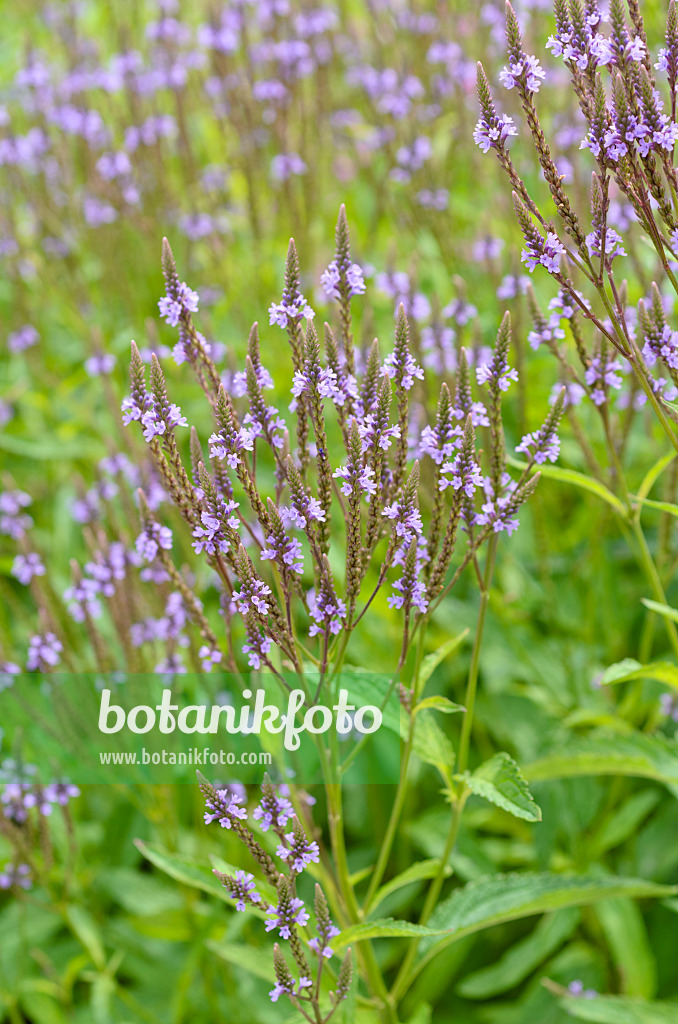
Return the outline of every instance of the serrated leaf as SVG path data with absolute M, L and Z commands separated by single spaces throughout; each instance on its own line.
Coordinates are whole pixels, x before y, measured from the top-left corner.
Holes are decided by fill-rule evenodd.
M 571 936 L 578 924 L 580 918 L 579 911 L 575 908 L 568 908 L 544 917 L 527 937 L 510 947 L 500 960 L 492 965 L 467 976 L 457 988 L 457 992 L 465 998 L 476 999 L 486 999 L 507 991 L 514 987 L 526 978 L 549 957 Z
M 577 471 L 549 465 L 539 465 L 539 471 L 541 476 L 573 485 L 596 495 L 613 508 L 618 515 L 625 519 L 627 518 L 627 509 L 619 499 L 604 485 L 598 481 L 584 474 Z M 508 456 L 507 463 L 515 468 L 522 470 L 527 469 L 527 464 Z
M 440 861 L 434 858 L 417 862 L 380 887 L 376 894 L 371 908 L 372 910 L 388 896 L 405 886 L 421 880 L 435 877 L 440 867 Z M 445 871 L 447 875 L 452 873 L 451 867 L 446 866 Z
M 437 710 L 446 714 L 464 712 L 467 710 L 461 705 L 453 702 L 444 696 L 436 695 L 424 699 L 415 706 L 413 713 L 417 714 L 421 711 L 428 709 L 433 710 Z
M 519 818 L 533 822 L 541 821 L 541 810 L 535 802 L 531 794 L 527 783 L 515 761 L 506 752 L 499 752 L 483 764 L 471 774 L 465 776 L 465 784 L 471 791 Z
M 570 996 L 562 999 L 559 1004 L 574 1018 L 601 1024 L 678 1024 L 678 1002 L 674 1004 L 648 1001 L 619 996 L 599 996 L 588 998 Z
M 678 689 L 678 666 L 668 662 L 653 662 L 645 665 L 633 659 L 626 659 L 608 667 L 600 679 L 600 683 L 606 685 L 642 679 L 652 679 L 666 684 Z
M 423 658 L 419 669 L 418 678 L 418 692 L 422 692 L 425 685 L 439 664 L 455 650 L 459 647 L 469 632 L 468 627 L 455 637 L 451 638 L 444 643 L 435 651 Z
M 626 735 L 592 736 L 580 739 L 572 739 L 564 749 L 544 756 L 524 768 L 524 773 L 529 781 L 592 775 L 613 775 L 643 777 L 655 780 L 670 786 L 678 785 L 678 744 L 666 738 L 633 733 Z
M 367 921 L 351 926 L 343 931 L 340 936 L 333 940 L 333 948 L 341 948 L 352 945 L 357 942 L 381 938 L 404 938 L 441 936 L 447 929 L 424 926 L 402 920 L 391 918 L 385 918 L 372 921 Z
M 455 756 L 451 742 L 436 722 L 431 711 L 423 711 L 417 715 L 413 749 L 414 754 L 421 760 L 438 768 L 443 778 L 447 780 L 452 770 Z
M 611 876 L 596 877 L 584 876 L 568 876 L 549 873 L 527 873 L 500 875 L 472 882 L 454 892 L 439 905 L 429 921 L 430 929 L 444 929 L 444 938 L 425 940 L 422 946 L 424 954 L 417 967 L 417 972 L 446 946 L 468 935 L 502 923 L 568 907 L 589 905 L 605 899 L 627 898 L 663 898 L 678 892 L 678 887 L 665 886 L 642 880 Z

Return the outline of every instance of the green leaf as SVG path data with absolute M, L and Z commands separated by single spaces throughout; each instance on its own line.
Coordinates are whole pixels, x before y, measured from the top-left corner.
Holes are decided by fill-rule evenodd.
M 549 957 L 571 936 L 578 924 L 580 917 L 579 911 L 575 908 L 568 908 L 546 916 L 538 923 L 536 927 L 526 938 L 510 947 L 497 963 L 468 975 L 457 988 L 457 993 L 465 998 L 476 999 L 486 999 L 507 991 L 521 982 L 526 978 Z
M 446 946 L 468 935 L 502 923 L 568 907 L 589 905 L 605 899 L 627 898 L 661 898 L 676 894 L 678 888 L 635 879 L 611 876 L 593 877 L 547 873 L 539 874 L 527 873 L 499 875 L 472 882 L 454 892 L 436 909 L 429 922 L 430 930 L 442 929 L 446 935 L 440 940 L 425 940 L 422 947 L 424 954 L 417 967 L 417 972 Z
M 426 709 L 437 710 L 443 713 L 448 714 L 460 712 L 465 712 L 466 710 L 463 706 L 453 702 L 444 696 L 436 695 L 424 699 L 415 706 L 413 713 L 417 714 L 421 711 Z
M 201 890 L 223 901 L 232 905 L 232 901 L 227 892 L 210 869 L 203 864 L 183 855 L 168 852 L 158 846 L 149 844 L 137 839 L 135 845 L 142 855 L 155 866 L 177 881 L 187 886 Z
M 533 822 L 541 821 L 541 810 L 534 800 L 516 762 L 506 752 L 499 752 L 483 764 L 471 774 L 465 776 L 465 784 L 475 794 L 483 797 L 516 817 Z
M 388 896 L 405 886 L 421 880 L 435 877 L 438 871 L 440 862 L 437 858 L 418 861 L 380 887 L 375 896 L 372 910 Z M 445 874 L 449 875 L 453 872 L 449 865 L 445 869 Z
M 419 669 L 418 678 L 418 692 L 422 692 L 425 685 L 439 664 L 461 645 L 463 641 L 469 633 L 468 627 L 455 637 L 449 639 L 444 643 L 434 652 L 426 656 L 422 661 Z
M 678 666 L 668 662 L 655 662 L 644 665 L 632 659 L 626 659 L 608 667 L 600 679 L 600 684 L 611 684 L 643 679 L 653 679 L 678 689 Z
M 650 610 L 656 612 L 665 618 L 678 622 L 678 610 L 675 609 L 667 605 L 644 598 L 640 601 Z
M 662 456 L 651 468 L 647 473 L 640 486 L 637 493 L 636 499 L 643 501 L 650 492 L 654 484 L 664 471 L 676 457 L 676 452 L 671 452 L 666 455 Z
M 616 513 L 624 519 L 628 518 L 626 507 L 604 484 L 584 474 L 577 471 L 549 465 L 539 465 L 540 476 L 573 485 L 594 494 L 612 507 Z M 527 469 L 527 464 L 508 456 L 507 463 L 517 469 L 522 470 Z
M 656 991 L 656 963 L 650 944 L 642 915 L 636 903 L 628 899 L 606 901 L 597 906 L 594 911 L 604 932 L 606 940 L 621 979 L 621 991 L 627 995 L 645 998 L 652 998 Z
M 352 945 L 357 942 L 381 938 L 403 938 L 439 936 L 445 932 L 445 928 L 428 927 L 392 918 L 386 918 L 365 922 L 351 926 L 343 931 L 340 936 L 333 940 L 333 948 L 341 948 Z
M 678 505 L 671 503 L 662 501 L 658 501 L 646 498 L 637 497 L 636 500 L 640 501 L 643 505 L 668 514 L 674 516 L 678 516 Z
M 642 777 L 652 779 L 670 786 L 678 785 L 678 744 L 663 737 L 633 733 L 626 735 L 602 735 L 570 740 L 566 748 L 545 756 L 525 767 L 524 772 L 529 781 L 592 775 L 613 775 Z
M 652 1002 L 620 996 L 597 996 L 593 998 L 571 997 L 562 998 L 560 1005 L 572 1016 L 577 1019 L 605 1024 L 678 1024 L 678 1004 Z
M 271 983 L 275 983 L 275 974 L 273 966 L 273 945 L 268 948 L 256 947 L 249 945 L 227 943 L 208 940 L 205 944 L 210 951 L 229 963 L 245 970 L 257 977 Z
M 425 710 L 417 715 L 413 747 L 414 754 L 422 761 L 437 767 L 443 777 L 447 781 L 452 770 L 455 756 L 451 742 L 436 722 L 432 712 Z
M 83 906 L 72 904 L 66 908 L 65 916 L 69 926 L 91 958 L 97 969 L 103 970 L 106 960 L 105 953 L 98 926 L 89 912 Z

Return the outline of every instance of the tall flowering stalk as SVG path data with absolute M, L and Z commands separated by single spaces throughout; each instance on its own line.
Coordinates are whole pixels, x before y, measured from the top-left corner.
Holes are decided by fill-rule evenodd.
M 559 286 L 552 318 L 545 320 L 533 296 L 529 299 L 535 328 L 531 337 L 533 348 L 545 343 L 558 361 L 564 391 L 559 401 L 566 408 L 589 467 L 600 480 L 605 477 L 578 420 L 575 407 L 584 400 L 592 402 L 600 419 L 610 465 L 606 482 L 619 495 L 634 534 L 636 551 L 655 601 L 665 601 L 664 588 L 640 524 L 640 505 L 635 505 L 621 460 L 632 417 L 644 403 L 652 410 L 673 452 L 678 451 L 673 333 L 661 296 L 667 288 L 678 294 L 675 272 L 678 192 L 674 152 L 678 134 L 675 103 L 676 5 L 669 5 L 665 45 L 653 63 L 639 5 L 612 0 L 607 30 L 597 5 L 555 0 L 556 31 L 546 45 L 564 62 L 586 124 L 580 149 L 589 153 L 591 166 L 590 212 L 577 213 L 553 162 L 534 99 L 544 76 L 524 53 L 518 20 L 510 3 L 506 3 L 506 37 L 510 63 L 500 78 L 503 85 L 517 92 L 539 163 L 551 190 L 557 223 L 537 203 L 522 180 L 518 180 L 501 138 L 488 141 L 487 133 L 475 133 L 482 151 L 494 148 L 512 188 L 516 217 L 526 244 L 521 257 L 530 273 L 548 273 Z M 626 199 L 631 218 L 655 255 L 654 281 L 642 285 L 650 294 L 631 307 L 626 286 L 618 279 L 627 266 L 627 253 L 636 251 L 632 232 L 628 242 L 613 219 L 613 196 Z M 558 453 L 545 428 L 523 438 L 518 450 L 538 462 Z M 477 82 L 481 115 L 487 127 L 495 113 L 489 82 L 481 68 Z M 671 94 L 670 113 L 666 111 L 655 71 L 668 77 Z M 678 654 L 678 635 L 672 622 L 665 624 L 673 650 Z M 625 425 L 615 413 L 614 402 L 621 408 L 622 400 L 628 408 Z

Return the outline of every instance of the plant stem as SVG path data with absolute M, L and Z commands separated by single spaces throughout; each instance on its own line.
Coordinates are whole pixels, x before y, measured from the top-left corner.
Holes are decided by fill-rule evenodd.
M 459 778 L 450 825 L 444 849 L 439 861 L 438 870 L 430 885 L 420 918 L 419 924 L 426 924 L 437 903 L 444 882 L 446 868 L 457 839 L 464 805 L 468 794 L 463 776 L 467 769 L 479 672 L 480 655 L 496 555 L 498 536 L 494 533 L 489 540 L 474 642 L 466 689 L 465 706 L 466 710 L 463 722 L 456 767 Z M 392 989 L 392 998 L 397 1001 L 402 998 L 410 983 L 410 971 L 418 949 L 419 940 L 415 939 L 410 943 L 407 953 Z

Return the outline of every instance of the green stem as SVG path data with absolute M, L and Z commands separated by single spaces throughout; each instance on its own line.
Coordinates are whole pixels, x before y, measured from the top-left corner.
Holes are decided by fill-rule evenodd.
M 352 923 L 359 923 L 360 913 L 350 876 L 343 827 L 343 814 L 341 785 L 332 780 L 330 772 L 338 770 L 336 762 L 331 770 L 326 757 L 322 756 L 323 768 L 328 805 L 328 816 L 331 842 L 340 892 L 349 918 Z M 371 944 L 367 942 L 361 945 L 359 950 L 372 992 L 381 1003 L 383 1024 L 397 1024 L 397 1017 L 394 1003 L 385 984 Z
M 394 802 L 384 838 L 363 906 L 363 915 L 367 916 L 386 869 L 391 852 L 407 793 L 407 779 L 409 764 L 413 747 L 416 722 L 416 715 L 410 713 L 408 733 L 403 752 L 398 785 Z M 417 686 L 423 647 L 424 630 L 419 633 L 413 678 L 412 693 L 413 710 L 416 705 L 419 695 Z M 404 659 L 401 653 L 401 666 Z
M 479 673 L 480 655 L 496 555 L 498 536 L 494 533 L 489 541 L 472 655 L 468 675 L 465 700 L 465 712 L 455 773 L 460 776 L 454 800 L 454 806 L 444 850 L 440 858 L 437 872 L 430 885 L 420 918 L 419 924 L 426 924 L 437 903 L 444 882 L 446 869 L 457 839 L 464 806 L 468 793 L 463 776 L 467 769 Z M 392 996 L 395 1001 L 400 1000 L 409 987 L 411 970 L 420 940 L 414 939 L 410 943 L 407 953 L 392 989 Z

